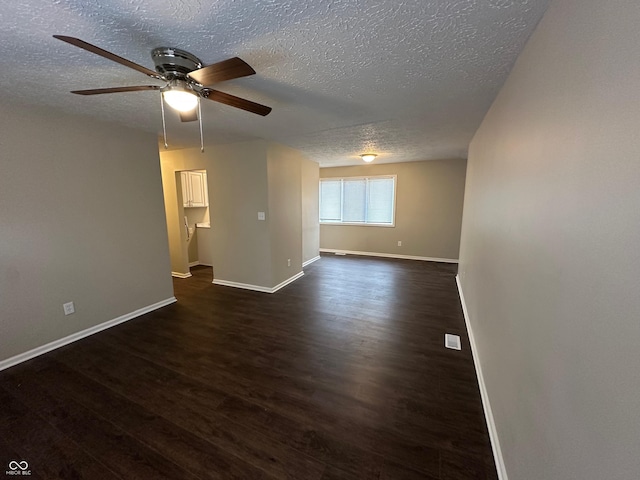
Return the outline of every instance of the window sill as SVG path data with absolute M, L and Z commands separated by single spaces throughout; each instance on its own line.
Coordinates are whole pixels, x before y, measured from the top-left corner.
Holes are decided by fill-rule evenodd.
M 386 224 L 368 223 L 346 222 L 319 222 L 320 225 L 343 226 L 353 226 L 374 227 L 378 227 L 391 228 L 395 227 L 395 224 Z

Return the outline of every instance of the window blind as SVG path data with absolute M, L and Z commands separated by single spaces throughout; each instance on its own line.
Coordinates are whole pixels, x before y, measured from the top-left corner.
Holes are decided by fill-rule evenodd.
M 377 176 L 375 177 L 356 177 L 320 179 L 320 223 L 326 223 L 394 225 L 395 199 L 395 190 L 396 176 Z

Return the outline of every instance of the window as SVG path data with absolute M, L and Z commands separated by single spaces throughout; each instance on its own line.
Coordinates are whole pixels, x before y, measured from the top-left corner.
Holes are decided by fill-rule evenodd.
M 336 178 L 321 179 L 319 191 L 320 219 L 320 223 L 331 223 L 394 226 L 395 198 L 395 191 L 396 175 L 390 176 Z

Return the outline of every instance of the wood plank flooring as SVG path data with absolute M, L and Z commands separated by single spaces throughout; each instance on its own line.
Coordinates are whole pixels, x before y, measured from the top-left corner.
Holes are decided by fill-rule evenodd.
M 455 286 L 456 265 L 388 259 L 328 255 L 305 268 L 305 276 L 272 295 L 213 285 L 211 268 L 196 267 L 192 278 L 173 281 L 178 302 L 0 373 L 0 472 L 13 460 L 27 460 L 34 479 L 148 479 L 437 480 L 497 479 L 464 322 Z M 463 351 L 444 349 L 444 333 L 461 335 Z

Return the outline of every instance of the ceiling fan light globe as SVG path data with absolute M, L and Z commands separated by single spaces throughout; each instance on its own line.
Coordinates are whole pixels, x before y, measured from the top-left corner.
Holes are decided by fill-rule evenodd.
M 164 99 L 170 107 L 181 112 L 187 112 L 193 110 L 197 105 L 197 97 L 195 94 L 182 90 L 169 90 L 163 93 Z

